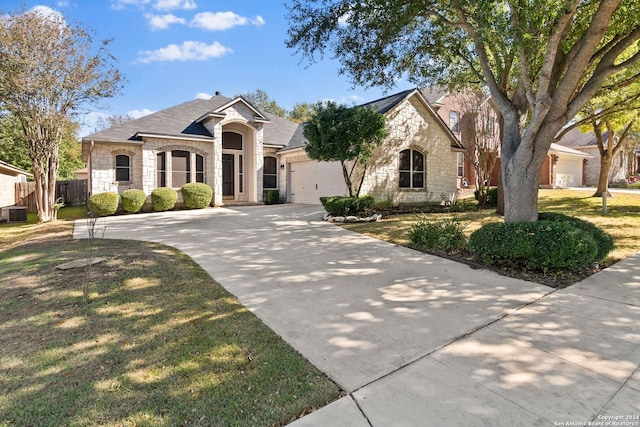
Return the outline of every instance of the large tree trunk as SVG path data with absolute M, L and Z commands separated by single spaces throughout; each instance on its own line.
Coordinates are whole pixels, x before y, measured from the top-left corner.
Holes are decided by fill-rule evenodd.
M 605 155 L 601 156 L 598 184 L 596 191 L 592 197 L 602 197 L 603 194 L 607 194 L 607 196 L 612 196 L 608 191 L 609 174 L 612 162 L 612 158 L 606 152 Z
M 548 125 L 539 129 L 536 135 L 527 141 L 522 140 L 517 120 L 511 122 L 505 121 L 505 125 L 502 144 L 502 156 L 501 167 L 504 202 L 504 222 L 535 222 L 538 218 L 538 194 L 541 168 L 546 156 L 552 140 L 552 136 L 557 132 L 556 127 Z

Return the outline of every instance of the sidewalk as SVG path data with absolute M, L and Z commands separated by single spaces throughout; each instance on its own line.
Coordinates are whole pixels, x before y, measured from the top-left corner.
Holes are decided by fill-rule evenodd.
M 356 391 L 336 402 L 291 424 L 292 427 L 331 426 L 474 426 L 478 425 L 505 426 L 617 425 L 640 426 L 640 253 L 629 258 L 573 286 L 553 293 L 415 362 Z

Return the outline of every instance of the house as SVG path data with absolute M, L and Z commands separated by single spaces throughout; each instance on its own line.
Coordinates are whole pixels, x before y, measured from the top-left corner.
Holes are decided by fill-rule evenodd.
M 261 202 L 266 189 L 279 189 L 282 198 L 289 202 L 318 204 L 321 196 L 343 195 L 347 193 L 339 163 L 310 160 L 305 151 L 304 126 L 259 110 L 242 98 L 227 98 L 218 93 L 210 99 L 196 99 L 107 129 L 82 138 L 84 160 L 87 164 L 91 194 L 109 191 L 121 193 L 130 188 L 142 189 L 148 195 L 155 188 L 167 186 L 178 189 L 187 182 L 205 182 L 214 189 L 214 204 Z M 390 200 L 395 204 L 426 202 L 433 195 L 451 198 L 456 192 L 456 158 L 462 148 L 456 138 L 419 90 L 408 90 L 365 104 L 385 115 L 389 136 L 371 159 L 360 194 L 370 194 L 379 200 Z
M 473 147 L 479 145 L 483 147 L 485 151 L 494 151 L 494 155 L 497 159 L 491 172 L 489 182 L 496 187 L 499 183 L 500 160 L 499 115 L 488 97 L 480 96 L 462 92 L 452 94 L 436 87 L 421 89 L 443 120 L 464 146 Z M 552 143 L 542 166 L 539 185 L 543 188 L 572 187 L 587 185 L 587 165 L 593 166 L 593 152 L 573 148 L 561 143 Z M 458 153 L 457 166 L 458 185 L 461 190 L 476 188 L 476 172 L 469 158 L 462 153 Z M 479 155 L 477 150 L 474 155 Z
M 6 162 L 0 160 L 0 207 L 12 206 L 17 203 L 16 196 L 16 183 L 22 182 L 26 182 L 27 178 L 34 176 L 30 173 Z
M 558 142 L 561 145 L 589 155 L 585 164 L 584 177 L 584 185 L 597 186 L 599 178 L 601 157 L 594 131 L 584 132 L 576 127 L 564 134 Z M 626 180 L 628 176 L 637 173 L 639 164 L 637 151 L 632 146 L 623 146 L 612 160 L 609 176 L 609 183 L 613 183 Z M 606 131 L 602 137 L 606 142 L 607 136 Z

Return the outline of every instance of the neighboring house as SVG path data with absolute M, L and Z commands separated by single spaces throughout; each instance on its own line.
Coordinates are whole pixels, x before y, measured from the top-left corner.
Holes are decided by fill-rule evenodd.
M 16 183 L 22 182 L 26 182 L 27 177 L 32 177 L 32 174 L 6 162 L 0 161 L 0 207 L 12 206 L 16 204 Z
M 577 128 L 574 128 L 567 132 L 557 143 L 563 146 L 569 147 L 590 156 L 585 165 L 584 180 L 584 185 L 597 186 L 599 178 L 601 157 L 594 132 L 584 132 Z M 636 150 L 632 148 L 628 148 L 623 146 L 612 160 L 609 176 L 609 182 L 614 183 L 622 180 L 626 181 L 628 175 L 637 173 L 637 167 L 638 163 Z M 606 142 L 607 133 L 605 132 L 602 137 Z
M 265 189 L 277 189 L 288 202 L 319 204 L 319 197 L 347 194 L 339 162 L 320 162 L 309 159 L 304 149 L 303 125 L 258 110 L 241 97 L 230 99 L 217 93 L 210 100 L 197 99 L 118 125 L 82 138 L 83 156 L 89 172 L 89 186 L 91 194 L 109 191 L 121 192 L 130 188 L 142 189 L 148 195 L 155 188 L 166 186 L 178 189 L 187 182 L 205 182 L 214 189 L 214 204 L 219 205 L 236 202 L 262 202 Z M 462 147 L 419 90 L 409 90 L 365 104 L 386 115 L 389 135 L 381 147 L 374 152 L 361 193 L 374 195 L 378 200 L 391 200 L 394 204 L 423 203 L 431 196 L 452 198 L 456 192 L 456 158 Z
M 451 94 L 437 88 L 427 88 L 421 90 L 434 106 L 444 122 L 448 124 L 454 134 L 462 141 L 463 145 L 473 147 L 473 143 L 467 143 L 468 138 L 477 138 L 479 134 L 484 144 L 494 145 L 499 152 L 499 117 L 488 97 L 477 105 L 473 105 L 470 101 L 460 94 Z M 542 188 L 568 187 L 588 185 L 587 174 L 588 169 L 587 165 L 594 165 L 593 153 L 585 150 L 574 149 L 568 146 L 552 143 L 541 169 L 540 184 Z M 476 172 L 472 165 L 464 155 L 458 153 L 457 170 L 459 188 L 475 189 Z M 498 158 L 493 169 L 490 181 L 490 185 L 499 185 L 500 160 L 498 151 Z M 481 120 L 478 120 L 478 111 L 482 111 Z M 470 129 L 475 125 L 475 130 Z

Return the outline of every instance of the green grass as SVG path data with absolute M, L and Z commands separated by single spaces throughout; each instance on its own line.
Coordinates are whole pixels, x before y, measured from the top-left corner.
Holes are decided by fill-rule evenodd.
M 20 242 L 9 242 L 0 252 L 0 387 L 0 426 L 83 426 L 104 425 L 168 426 L 181 425 L 234 426 L 266 426 L 286 424 L 304 413 L 338 398 L 340 389 L 268 328 L 183 253 L 165 246 L 143 242 L 95 240 L 96 255 L 107 258 L 106 262 L 92 266 L 88 305 L 81 302 L 85 268 L 64 271 L 53 268 L 58 264 L 84 257 L 87 251 L 87 242 L 71 240 L 72 221 L 59 221 L 51 224 L 24 224 L 0 229 L 0 243 L 19 237 Z
M 561 190 L 539 190 L 539 211 L 557 212 L 575 216 L 594 223 L 612 235 L 616 246 L 602 263 L 603 266 L 608 266 L 631 255 L 640 249 L 640 194 L 613 193 L 613 197 L 607 198 L 608 214 L 603 216 L 602 209 L 602 198 L 591 198 L 593 191 Z M 415 214 L 407 214 L 394 216 L 377 223 L 364 223 L 344 224 L 345 228 L 404 246 L 411 246 L 408 236 L 410 228 L 420 217 Z M 502 217 L 495 214 L 495 209 L 487 209 L 475 212 L 449 213 L 444 214 L 438 213 L 426 214 L 435 218 L 457 218 L 468 224 L 465 232 L 467 236 L 486 223 L 502 221 Z

